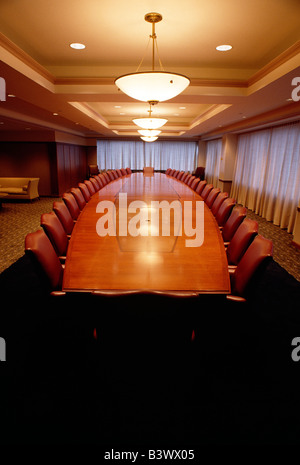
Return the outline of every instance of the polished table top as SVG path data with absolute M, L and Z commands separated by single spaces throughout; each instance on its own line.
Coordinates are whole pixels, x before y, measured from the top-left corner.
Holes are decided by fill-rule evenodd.
M 191 291 L 201 293 L 231 293 L 226 254 L 222 238 L 217 224 L 210 210 L 193 190 L 181 182 L 164 174 L 145 175 L 141 173 L 134 173 L 110 183 L 93 196 L 82 211 L 73 230 L 68 249 L 63 282 L 63 291 L 131 290 L 160 291 Z M 204 239 L 202 245 L 195 247 L 200 241 L 194 242 L 196 231 L 188 229 L 188 225 L 195 228 L 198 212 L 199 224 L 197 231 L 204 227 Z M 182 223 L 179 223 L 175 211 L 180 205 L 182 209 Z M 105 230 L 110 224 L 110 234 L 106 234 Z

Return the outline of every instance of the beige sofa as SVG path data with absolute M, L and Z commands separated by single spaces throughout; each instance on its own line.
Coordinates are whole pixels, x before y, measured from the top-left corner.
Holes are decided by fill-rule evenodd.
M 0 177 L 0 194 L 9 194 L 5 198 L 6 200 L 13 199 L 27 199 L 31 200 L 39 197 L 38 188 L 39 178 L 14 177 Z

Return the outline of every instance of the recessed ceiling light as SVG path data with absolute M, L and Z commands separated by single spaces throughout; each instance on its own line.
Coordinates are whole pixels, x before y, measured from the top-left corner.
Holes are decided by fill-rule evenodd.
M 58 113 L 54 112 L 53 115 L 54 116 L 58 116 Z
M 123 108 L 119 105 L 115 105 L 114 108 L 118 109 L 121 108 Z
M 179 107 L 180 110 L 185 110 L 187 108 L 184 106 Z
M 120 115 L 125 115 L 127 113 L 123 112 L 120 112 Z
M 85 49 L 86 46 L 84 44 L 80 43 L 72 43 L 71 42 L 70 47 L 77 50 Z
M 17 97 L 13 94 L 8 94 L 8 97 L 14 98 Z
M 232 49 L 232 46 L 231 45 L 227 45 L 223 44 L 225 45 L 220 45 L 216 47 L 216 50 L 221 51 L 228 51 Z

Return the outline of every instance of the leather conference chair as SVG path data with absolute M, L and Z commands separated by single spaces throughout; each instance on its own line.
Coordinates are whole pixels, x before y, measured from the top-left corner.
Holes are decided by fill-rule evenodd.
M 144 167 L 143 169 L 143 173 L 146 174 L 153 174 L 154 172 L 154 167 Z
M 111 182 L 111 178 L 109 177 L 107 172 L 103 173 L 102 174 L 102 175 L 105 179 L 107 184 L 109 184 Z
M 256 235 L 258 234 L 258 224 L 256 221 L 246 218 L 240 225 L 236 231 L 231 241 L 226 250 L 228 263 L 229 267 L 229 272 L 232 272 L 236 267 L 244 254 Z
M 185 182 L 187 178 L 190 174 L 191 173 L 185 172 L 183 176 L 181 177 L 181 181 L 185 183 Z
M 257 235 L 252 242 L 239 262 L 234 272 L 230 275 L 231 281 L 231 294 L 225 297 L 229 300 L 239 302 L 245 302 L 249 289 L 250 285 L 258 274 L 262 266 L 267 264 L 267 261 L 271 259 L 273 255 L 273 245 L 271 240 L 267 239 L 260 235 Z
M 95 176 L 94 178 L 92 177 L 88 179 L 90 180 L 89 181 L 92 183 L 96 193 L 97 192 L 101 189 L 100 181 L 99 183 L 98 180 Z
M 174 174 L 176 170 L 175 169 L 171 169 L 170 173 L 168 174 L 173 177 L 174 177 Z
M 66 259 L 66 255 L 68 247 L 68 238 L 66 233 L 60 221 L 54 212 L 46 213 L 41 215 L 41 225 L 43 229 L 48 237 L 57 254 L 60 261 L 64 263 Z
M 70 191 L 75 198 L 77 203 L 78 203 L 79 209 L 82 211 L 86 205 L 86 202 L 81 191 L 78 187 L 74 188 L 74 187 L 70 189 Z
M 205 180 L 201 181 L 200 181 L 195 190 L 196 193 L 200 195 L 201 195 L 202 192 L 207 183 L 207 181 Z
M 121 169 L 116 169 L 116 171 L 118 175 L 118 177 L 122 177 L 123 176 L 122 173 Z
M 80 214 L 80 210 L 77 202 L 75 198 L 71 193 L 68 192 L 63 194 L 62 198 L 66 205 L 73 219 L 73 220 L 77 220 Z
M 101 175 L 98 175 L 94 177 L 98 183 L 100 187 L 101 190 L 106 184 L 104 182 L 103 176 L 102 178 Z
M 229 245 L 230 242 L 237 229 L 246 217 L 247 211 L 248 210 L 244 207 L 238 205 L 233 208 L 233 209 L 230 215 L 224 225 L 222 229 L 222 235 L 225 245 Z
M 183 180 L 182 179 L 185 173 L 184 171 L 180 171 L 177 176 L 178 181 L 179 180 Z
M 219 209 L 216 214 L 215 218 L 219 227 L 222 228 L 223 226 L 226 222 L 230 215 L 232 210 L 235 205 L 235 199 L 227 197 L 222 203 Z
M 170 172 L 173 170 L 170 168 L 168 168 L 165 173 L 166 175 L 170 175 Z
M 207 206 L 211 209 L 211 208 L 213 204 L 220 192 L 220 188 L 213 188 L 208 195 L 205 200 L 204 200 Z
M 104 175 L 103 174 L 99 174 L 98 177 L 101 182 L 102 182 L 103 186 L 103 187 L 108 184 L 108 182 Z
M 200 181 L 200 178 L 195 178 L 192 182 L 190 186 L 192 188 L 190 189 L 196 190 L 197 187 Z
M 188 186 L 190 187 L 192 183 L 196 178 L 196 177 L 192 175 L 188 180 L 187 183 Z
M 78 183 L 78 186 L 81 191 L 84 198 L 86 202 L 86 203 L 90 200 L 91 196 L 90 191 L 88 189 L 87 185 L 84 183 L 80 183 L 82 182 Z
M 110 179 L 110 181 L 114 181 L 115 179 L 113 172 L 110 170 L 106 172 L 108 173 L 107 174 Z
M 114 168 L 114 170 L 112 170 L 112 173 L 114 177 L 114 179 L 118 179 L 118 177 L 119 177 L 117 172 Z
M 211 207 L 211 211 L 214 216 L 215 216 L 221 205 L 226 198 L 228 198 L 228 193 L 226 192 L 222 192 L 221 194 L 220 192 L 214 201 Z
M 175 170 L 173 174 L 173 177 L 177 179 L 178 173 L 179 175 L 180 170 Z
M 205 172 L 205 167 L 197 167 L 194 173 L 193 173 L 195 176 L 200 178 L 200 180 L 204 180 Z
M 85 180 L 84 183 L 87 187 L 89 191 L 91 196 L 95 194 L 96 192 L 95 188 L 93 184 L 90 180 Z
M 185 178 L 183 182 L 187 185 L 188 185 L 188 183 L 192 176 L 192 174 L 188 174 Z
M 27 234 L 25 238 L 25 254 L 28 255 L 36 267 L 38 274 L 43 276 L 52 295 L 60 295 L 61 291 L 63 274 L 63 267 L 51 243 L 44 230 L 40 229 L 37 231 Z
M 125 176 L 129 173 L 125 170 L 127 169 L 121 168 L 122 177 L 123 176 Z
M 54 212 L 57 216 L 61 223 L 68 237 L 71 235 L 75 224 L 69 210 L 64 202 L 60 201 L 56 201 L 54 202 L 53 203 L 53 210 Z
M 202 199 L 205 201 L 212 189 L 214 188 L 212 184 L 206 184 L 201 194 Z
M 127 167 L 126 168 L 127 174 L 132 174 L 132 172 L 131 168 Z
M 97 164 L 90 164 L 89 166 L 88 164 L 89 177 L 96 175 L 99 173 L 99 169 Z

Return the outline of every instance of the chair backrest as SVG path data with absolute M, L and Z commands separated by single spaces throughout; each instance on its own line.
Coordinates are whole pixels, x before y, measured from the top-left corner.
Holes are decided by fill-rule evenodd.
M 232 210 L 230 215 L 224 225 L 222 231 L 222 235 L 224 242 L 230 242 L 235 232 L 239 226 L 246 217 L 247 211 L 248 210 L 244 207 L 237 205 Z
M 127 167 L 126 168 L 127 174 L 131 174 L 132 172 L 131 168 Z
M 195 178 L 192 182 L 190 186 L 193 190 L 196 190 L 196 186 L 197 188 L 199 181 L 200 183 L 200 178 Z
M 215 216 L 215 218 L 219 226 L 223 226 L 227 220 L 232 210 L 235 205 L 235 199 L 228 197 L 222 203 L 220 207 Z
M 205 172 L 205 167 L 197 167 L 194 174 L 195 176 L 200 178 L 200 180 L 204 180 Z
M 102 175 L 106 180 L 106 182 L 107 184 L 111 182 L 111 178 L 109 177 L 107 172 L 103 173 Z
M 218 194 L 213 203 L 211 207 L 211 211 L 214 216 L 215 216 L 221 205 L 226 198 L 228 198 L 228 193 L 226 192 L 222 192 Z
M 92 165 L 88 165 L 89 172 L 89 176 L 97 175 L 99 172 L 98 165 L 96 164 L 90 164 Z
M 175 170 L 173 174 L 173 177 L 176 178 L 177 178 L 178 174 L 179 174 L 180 170 Z
M 121 168 L 121 170 L 122 176 L 126 176 L 128 173 L 125 168 Z
M 117 172 L 115 169 L 111 171 L 114 177 L 114 179 L 117 179 L 119 177 Z
M 78 186 L 81 191 L 84 198 L 87 203 L 90 200 L 91 196 L 91 195 L 86 184 L 81 182 L 77 184 L 79 185 Z
M 192 174 L 188 174 L 184 179 L 184 181 L 183 182 L 188 185 L 188 183 L 192 176 Z
M 86 202 L 81 191 L 78 187 L 76 188 L 74 188 L 74 187 L 70 189 L 70 191 L 75 198 L 78 204 L 80 210 L 83 210 L 86 204 Z
M 68 192 L 63 194 L 62 198 L 66 205 L 73 219 L 73 220 L 77 220 L 78 217 L 80 213 L 80 210 L 77 202 L 72 194 Z
M 98 192 L 99 191 L 101 187 L 100 183 L 96 177 L 90 177 L 89 180 L 92 184 L 96 192 Z
M 273 253 L 273 246 L 272 241 L 267 239 L 260 235 L 257 235 L 251 244 L 248 248 L 240 261 L 237 266 L 236 270 L 232 275 L 231 279 L 232 295 L 244 296 L 251 281 L 260 268 L 266 261 L 272 257 Z
M 229 265 L 237 265 L 256 235 L 258 234 L 258 224 L 256 221 L 246 218 L 240 225 L 236 231 L 227 249 L 227 257 Z
M 206 205 L 211 209 L 211 208 L 213 204 L 220 192 L 220 188 L 213 188 L 208 195 L 205 200 Z
M 181 181 L 185 183 L 185 182 L 187 178 L 190 174 L 191 173 L 185 172 L 181 178 Z
M 61 223 L 67 235 L 71 235 L 74 225 L 74 221 L 71 215 L 69 210 L 64 202 L 60 201 L 56 201 L 54 202 L 53 203 L 53 210 L 57 216 Z
M 85 180 L 84 183 L 87 187 L 89 191 L 91 196 L 95 194 L 96 192 L 95 188 L 93 184 L 90 180 Z
M 196 177 L 192 175 L 191 178 L 190 176 L 187 182 L 187 185 L 190 186 L 191 186 L 192 182 L 196 179 Z
M 116 169 L 116 173 L 118 174 L 118 177 L 122 177 L 123 175 L 121 169 Z
M 182 179 L 185 173 L 184 171 L 180 171 L 177 176 L 178 181 L 179 180 L 183 180 Z
M 170 175 L 170 172 L 173 170 L 170 168 L 168 168 L 165 173 L 166 175 Z
M 103 175 L 105 174 L 99 174 L 98 176 L 101 181 L 103 183 L 103 187 L 104 186 L 108 184 L 108 182 L 105 176 Z
M 38 266 L 38 273 L 42 270 L 47 281 L 50 286 L 51 290 L 61 290 L 63 274 L 63 268 L 53 247 L 49 239 L 43 230 L 41 229 L 28 234 L 25 238 L 25 253 L 33 260 L 34 264 Z
M 203 181 L 200 181 L 195 190 L 196 193 L 200 195 L 201 195 L 202 192 L 207 183 L 207 181 L 205 180 L 201 180 Z
M 113 172 L 110 170 L 111 171 L 107 171 L 107 174 L 110 179 L 110 181 L 114 181 L 115 179 Z
M 100 187 L 100 189 L 104 187 L 106 185 L 106 181 L 105 183 L 103 176 L 102 178 L 101 175 L 97 175 L 96 177 L 95 175 L 95 178 L 98 183 Z
M 68 238 L 66 233 L 60 221 L 54 212 L 46 213 L 41 215 L 41 225 L 46 234 L 50 240 L 58 256 L 65 256 L 67 252 L 68 244 Z
M 201 196 L 204 201 L 205 201 L 212 189 L 214 188 L 212 184 L 206 184 L 203 190 L 202 191 Z
M 148 166 L 143 168 L 143 173 L 146 174 L 153 174 L 154 172 L 154 167 L 150 167 Z

